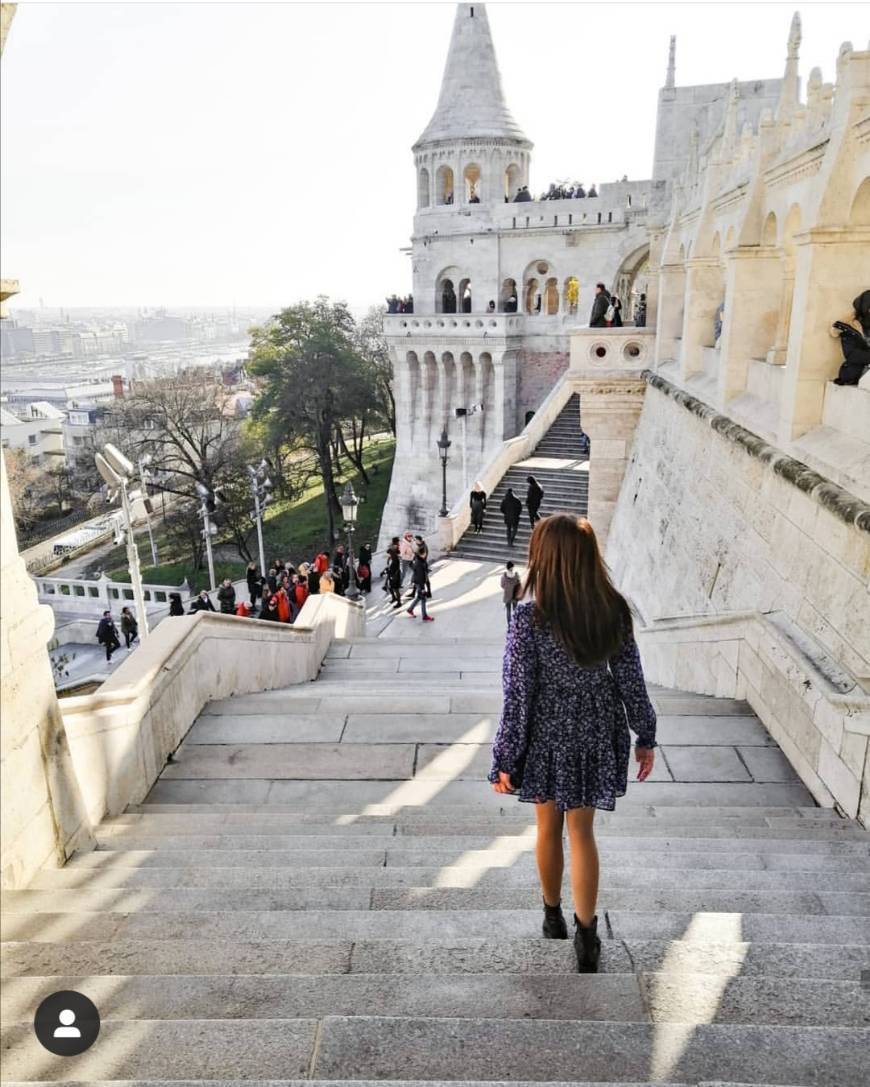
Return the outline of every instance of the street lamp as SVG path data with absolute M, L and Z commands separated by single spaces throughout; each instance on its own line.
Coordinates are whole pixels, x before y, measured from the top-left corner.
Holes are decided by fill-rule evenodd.
M 348 543 L 348 550 L 347 559 L 351 576 L 349 585 L 345 596 L 353 602 L 357 601 L 361 595 L 358 586 L 353 560 L 352 535 L 355 530 L 359 500 L 355 494 L 351 483 L 348 480 L 340 499 L 340 503 L 344 520 Z
M 110 490 L 110 501 L 116 494 L 120 494 L 127 542 L 127 556 L 132 588 L 142 642 L 147 637 L 149 632 L 142 583 L 138 550 L 135 541 L 128 485 L 135 473 L 134 464 L 111 443 L 107 443 L 103 448 L 102 453 L 96 453 L 95 458 L 97 469 Z
M 139 475 L 142 486 L 146 519 L 152 558 L 152 565 L 156 567 L 158 563 L 158 555 L 153 533 L 150 515 L 152 511 L 148 488 L 148 484 L 153 477 L 147 469 L 152 460 L 151 454 L 144 454 L 138 458 Z
M 208 567 L 209 571 L 210 590 L 214 591 L 216 585 L 215 580 L 214 561 L 212 543 L 212 536 L 216 535 L 218 530 L 216 526 L 212 524 L 210 516 L 215 510 L 217 503 L 217 497 L 208 487 L 197 481 L 194 486 L 201 502 L 200 513 L 203 523 L 203 536 L 205 541 Z
M 271 500 L 272 483 L 267 474 L 268 464 L 264 457 L 258 466 L 248 466 L 247 470 L 249 474 L 252 493 L 254 501 L 254 509 L 253 513 L 256 523 L 261 574 L 265 575 L 266 571 L 262 524 L 262 515 L 266 506 Z
M 444 517 L 448 516 L 447 499 L 447 473 L 448 451 L 452 444 L 448 437 L 447 429 L 444 427 L 437 443 L 442 469 L 442 506 L 438 516 Z

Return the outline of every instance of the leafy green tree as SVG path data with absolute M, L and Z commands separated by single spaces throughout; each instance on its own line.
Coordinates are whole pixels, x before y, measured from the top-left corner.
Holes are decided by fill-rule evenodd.
M 313 302 L 302 302 L 282 310 L 263 327 L 253 330 L 249 373 L 259 379 L 261 391 L 254 407 L 254 418 L 265 425 L 272 443 L 279 443 L 296 454 L 313 453 L 323 483 L 329 539 L 334 541 L 340 510 L 336 481 L 341 456 L 344 452 L 358 470 L 362 470 L 361 450 L 366 431 L 366 420 L 378 410 L 370 367 L 359 348 L 356 325 L 346 305 L 320 296 Z

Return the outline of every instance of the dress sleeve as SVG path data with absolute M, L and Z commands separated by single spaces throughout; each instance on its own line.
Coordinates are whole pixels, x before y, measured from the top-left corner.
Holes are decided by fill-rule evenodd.
M 492 749 L 492 768 L 488 776 L 489 782 L 497 782 L 499 772 L 513 773 L 521 768 L 524 762 L 529 739 L 531 711 L 536 690 L 538 666 L 533 627 L 532 605 L 518 608 L 510 628 L 504 656 L 502 673 L 504 700 L 502 715 Z
M 652 748 L 656 746 L 656 714 L 647 691 L 638 648 L 630 628 L 626 638 L 617 654 L 609 659 L 610 670 L 625 708 L 629 726 L 637 735 L 637 747 Z

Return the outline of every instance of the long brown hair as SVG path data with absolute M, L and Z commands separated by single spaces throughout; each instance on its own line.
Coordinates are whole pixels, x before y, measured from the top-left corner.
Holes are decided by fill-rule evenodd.
M 613 585 L 601 555 L 594 531 L 588 520 L 565 514 L 555 514 L 537 522 L 532 533 L 529 550 L 529 566 L 522 595 L 534 595 L 536 621 L 548 624 L 555 637 L 583 667 L 604 661 L 617 652 L 631 631 L 631 613 L 625 600 Z

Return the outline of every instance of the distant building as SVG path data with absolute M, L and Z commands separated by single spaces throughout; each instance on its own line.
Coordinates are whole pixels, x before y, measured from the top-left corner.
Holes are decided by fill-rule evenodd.
M 0 409 L 0 443 L 4 449 L 19 449 L 25 451 L 31 464 L 47 468 L 65 464 L 63 429 L 65 413 L 47 402 L 22 405 L 16 414 L 6 408 Z

